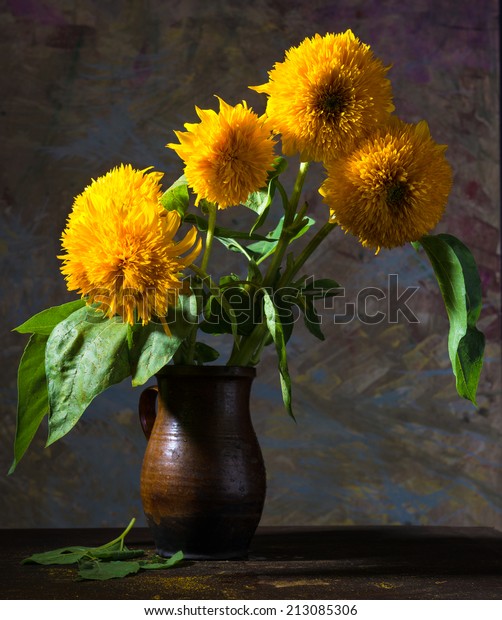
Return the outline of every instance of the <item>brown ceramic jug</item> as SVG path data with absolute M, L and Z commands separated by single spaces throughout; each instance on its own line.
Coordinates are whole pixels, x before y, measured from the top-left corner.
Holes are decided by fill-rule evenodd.
M 250 418 L 249 401 L 251 385 L 256 373 L 255 368 L 216 366 L 167 366 L 156 375 L 158 387 L 147 388 L 141 395 L 139 405 L 141 424 L 148 441 L 141 474 L 141 493 L 144 511 L 159 554 L 168 557 L 181 550 L 187 559 L 225 559 L 245 556 L 261 516 L 266 492 L 266 476 L 262 454 Z

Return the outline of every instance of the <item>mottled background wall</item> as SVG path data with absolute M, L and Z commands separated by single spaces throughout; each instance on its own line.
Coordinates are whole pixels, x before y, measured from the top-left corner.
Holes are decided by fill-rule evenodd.
M 300 324 L 289 346 L 298 424 L 291 423 L 282 408 L 273 352 L 267 354 L 254 387 L 253 416 L 267 462 L 269 486 L 263 524 L 389 524 L 502 525 L 502 413 L 500 409 L 500 287 L 498 121 L 498 8 L 495 0 L 425 0 L 405 3 L 401 0 L 259 0 L 248 3 L 226 0 L 129 0 L 3 0 L 0 11 L 1 232 L 0 239 L 2 337 L 0 527 L 124 525 L 133 514 L 141 519 L 138 476 L 145 443 L 136 418 L 137 393 L 126 384 L 113 388 L 97 399 L 71 435 L 44 451 L 44 428 L 13 476 L 4 477 L 11 461 L 15 426 L 16 368 L 26 339 L 9 331 L 36 311 L 69 300 L 56 258 L 60 234 L 74 197 L 93 178 L 122 161 L 166 170 L 168 184 L 180 174 L 180 162 L 164 145 L 185 122 L 195 120 L 194 106 L 216 106 L 215 92 L 233 104 L 244 97 L 261 113 L 265 101 L 246 86 L 265 82 L 267 71 L 288 47 L 317 32 L 352 30 L 390 65 L 397 111 L 408 122 L 428 119 L 434 139 L 449 145 L 448 157 L 455 171 L 455 182 L 446 216 L 439 228 L 457 234 L 471 246 L 479 264 L 484 287 L 484 306 L 481 322 L 488 338 L 487 359 L 480 385 L 480 414 L 456 396 L 447 353 L 447 319 L 430 268 L 410 247 L 375 256 L 350 237 L 336 232 L 325 251 L 314 255 L 308 267 L 317 276 L 334 277 L 346 286 L 346 300 L 354 301 L 358 289 L 370 285 L 386 286 L 388 274 L 399 273 L 399 286 L 420 285 L 410 304 L 421 322 L 368 325 L 358 320 L 334 326 L 332 312 L 324 313 L 326 342 L 314 341 Z M 326 211 L 317 193 L 321 170 L 316 171 L 306 192 L 313 214 L 325 219 Z M 235 209 L 228 217 L 235 219 L 242 215 Z

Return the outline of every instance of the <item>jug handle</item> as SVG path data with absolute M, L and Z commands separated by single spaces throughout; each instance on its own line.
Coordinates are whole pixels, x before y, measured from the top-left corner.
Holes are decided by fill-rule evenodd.
M 147 440 L 149 439 L 153 428 L 156 417 L 156 403 L 158 392 L 158 386 L 150 386 L 141 393 L 139 400 L 139 417 L 141 426 Z

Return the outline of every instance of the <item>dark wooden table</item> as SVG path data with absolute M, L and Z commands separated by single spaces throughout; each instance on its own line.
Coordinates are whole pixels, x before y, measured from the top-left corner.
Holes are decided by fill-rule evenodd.
M 185 561 L 170 570 L 141 572 L 125 578 L 106 581 L 78 581 L 75 567 L 21 565 L 20 560 L 34 553 L 69 545 L 101 545 L 121 533 L 113 529 L 78 529 L 0 530 L 0 592 L 2 599 L 133 599 L 208 600 L 212 599 L 281 600 L 446 599 L 502 599 L 502 532 L 483 527 L 438 527 L 376 526 L 372 527 L 316 527 L 260 528 L 254 539 L 248 559 L 236 561 Z M 139 527 L 129 534 L 126 541 L 129 547 L 153 548 L 148 531 Z

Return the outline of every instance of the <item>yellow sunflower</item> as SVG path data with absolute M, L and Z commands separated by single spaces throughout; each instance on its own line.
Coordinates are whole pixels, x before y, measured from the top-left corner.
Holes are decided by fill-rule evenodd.
M 168 306 L 175 303 L 177 290 L 182 286 L 180 279 L 182 270 L 195 259 L 200 250 L 200 240 L 196 243 L 196 231 L 192 228 L 180 242 L 173 239 L 181 223 L 177 212 L 166 212 L 158 202 L 162 192 L 160 181 L 163 173 L 134 170 L 131 165 L 120 165 L 94 181 L 76 198 L 62 235 L 62 246 L 65 253 L 58 257 L 64 261 L 61 270 L 65 277 L 68 289 L 76 291 L 87 299 L 88 303 L 98 303 L 108 317 L 119 315 L 131 325 L 137 320 L 146 325 L 153 316 L 164 317 Z
M 189 123 L 185 124 L 186 132 L 174 131 L 181 144 L 170 143 L 165 146 L 174 149 L 185 163 L 184 172 L 189 185 L 197 195 L 196 206 L 202 198 L 216 204 L 221 209 L 244 202 L 250 193 L 266 185 L 268 171 L 273 169 L 275 145 L 269 127 L 243 102 L 232 107 L 219 98 L 220 105 L 219 114 L 213 110 L 202 110 L 196 107 L 196 112 L 202 122 L 193 124 Z
M 452 170 L 445 157 L 446 146 L 437 144 L 432 140 L 427 123 L 422 121 L 415 125 L 406 123 L 393 117 L 387 125 L 376 130 L 374 135 L 360 142 L 353 151 L 327 164 L 327 178 L 319 191 L 330 208 L 331 218 L 340 224 L 344 230 L 357 236 L 364 246 L 392 248 L 416 240 L 433 229 L 442 217 L 452 184 Z
M 328 34 L 322 37 L 318 34 L 289 49 L 283 62 L 276 63 L 269 73 L 269 83 L 251 88 L 268 96 L 266 112 L 275 131 L 281 134 L 284 155 L 300 154 L 302 161 L 328 161 L 355 139 L 367 133 L 375 124 L 385 121 L 393 110 L 391 84 L 385 76 L 388 70 L 372 53 L 369 46 L 360 42 L 350 30 L 340 34 Z

